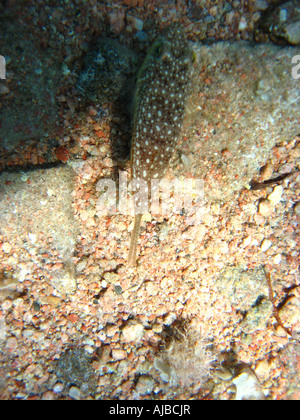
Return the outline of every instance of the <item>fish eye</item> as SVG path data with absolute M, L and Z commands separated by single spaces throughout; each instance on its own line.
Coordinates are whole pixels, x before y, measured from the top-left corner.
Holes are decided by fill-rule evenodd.
M 158 43 L 155 47 L 153 53 L 156 58 L 159 58 L 161 54 L 162 50 L 162 43 Z

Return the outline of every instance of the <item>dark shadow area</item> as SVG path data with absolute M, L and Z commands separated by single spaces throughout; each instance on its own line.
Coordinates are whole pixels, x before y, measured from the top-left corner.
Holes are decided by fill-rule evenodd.
M 91 105 L 95 107 L 100 114 L 102 104 L 107 105 L 109 114 L 110 136 L 109 138 L 114 166 L 114 170 L 113 179 L 118 180 L 118 171 L 122 170 L 128 161 L 130 154 L 130 143 L 133 121 L 135 86 L 139 67 L 142 61 L 138 53 L 121 44 L 117 39 L 113 39 L 103 35 L 91 41 L 88 51 L 82 61 L 82 66 L 76 86 L 79 102 L 78 101 L 79 109 L 83 112 Z
M 110 127 L 110 139 L 115 179 L 120 171 L 129 159 L 134 89 L 139 66 L 141 61 L 139 51 L 146 45 L 140 42 L 135 52 L 112 37 L 105 15 L 98 15 L 98 21 L 90 25 L 86 33 L 74 37 L 61 25 L 63 35 L 48 33 L 55 19 L 59 22 L 63 10 L 59 5 L 51 4 L 44 10 L 22 1 L 18 2 L 17 7 L 13 1 L 3 1 L 0 6 L 0 53 L 6 60 L 6 79 L 0 81 L 0 172 L 8 169 L 13 172 L 47 168 L 63 164 L 56 155 L 56 148 L 62 144 L 67 148 L 72 148 L 72 132 L 76 134 L 74 127 L 82 115 L 87 114 L 89 106 L 94 106 L 99 113 L 97 123 L 102 121 L 101 115 L 103 111 L 103 119 Z M 82 25 L 81 9 L 75 7 L 71 10 L 74 27 Z M 31 30 L 32 22 L 37 19 L 41 25 Z M 81 48 L 72 49 L 72 42 L 81 44 Z M 82 158 L 71 153 L 71 158 Z M 65 140 L 71 132 L 70 140 Z M 64 41 L 59 42 L 57 35 Z M 93 13 L 85 9 L 84 13 Z M 65 114 L 69 119 L 67 125 Z M 67 99 L 62 101 L 62 95 Z

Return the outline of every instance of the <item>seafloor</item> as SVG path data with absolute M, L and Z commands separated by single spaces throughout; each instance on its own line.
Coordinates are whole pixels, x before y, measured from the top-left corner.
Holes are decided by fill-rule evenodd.
M 300 399 L 300 235 L 300 70 L 296 65 L 300 56 L 297 3 L 262 0 L 236 1 L 159 1 L 127 0 L 21 1 L 7 0 L 0 5 L 0 56 L 5 57 L 5 77 L 0 82 L 0 393 L 1 399 L 262 399 Z M 130 176 L 129 147 L 132 122 L 131 101 L 138 69 L 154 38 L 169 22 L 180 21 L 196 54 L 191 90 L 183 131 L 166 176 L 168 180 L 202 180 L 201 200 L 195 204 L 196 215 L 171 210 L 177 198 L 171 194 L 169 211 L 162 215 L 145 214 L 142 222 L 137 267 L 128 267 L 127 260 L 133 217 L 118 210 L 104 215 L 99 206 L 104 179 L 119 182 L 120 174 Z

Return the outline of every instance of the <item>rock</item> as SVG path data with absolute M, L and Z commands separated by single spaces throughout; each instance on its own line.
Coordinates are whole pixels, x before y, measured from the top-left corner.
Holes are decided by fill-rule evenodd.
M 8 298 L 15 299 L 20 295 L 17 290 L 17 287 L 19 283 L 18 279 L 14 277 L 13 272 L 2 270 L 0 270 L 0 300 Z
M 144 334 L 144 328 L 142 324 L 136 323 L 128 323 L 123 329 L 122 331 L 121 340 L 128 343 L 131 342 L 136 342 L 141 340 Z
M 266 10 L 268 7 L 268 1 L 266 0 L 255 0 L 255 6 L 257 10 Z
M 0 320 L 0 341 L 4 341 L 7 335 L 7 329 L 8 329 L 6 324 L 4 320 Z
M 104 279 L 107 283 L 108 284 L 112 284 L 114 285 L 120 281 L 120 276 L 115 273 L 111 272 L 107 272 L 105 273 L 104 274 Z
M 280 254 L 276 254 L 273 259 L 273 263 L 276 265 L 280 264 L 280 263 L 282 259 L 282 255 Z
M 112 352 L 112 358 L 115 360 L 121 360 L 126 358 L 127 354 L 124 350 L 120 349 L 113 349 Z
M 144 2 L 144 0 L 123 0 L 124 3 L 128 6 L 133 8 L 138 7 L 142 7 L 142 6 Z
M 285 38 L 290 44 L 295 45 L 300 45 L 300 20 L 298 20 L 298 21 L 290 23 L 291 24 L 286 25 L 285 30 Z
M 269 164 L 264 165 L 262 169 L 261 167 L 260 173 L 262 180 L 263 181 L 271 179 L 272 176 L 274 171 L 274 166 L 272 164 L 268 163 Z
M 283 187 L 280 185 L 279 185 L 275 187 L 272 193 L 268 195 L 268 199 L 274 206 L 278 204 L 281 200 L 282 195 L 283 191 Z
M 57 393 L 61 393 L 63 391 L 64 385 L 61 383 L 56 383 L 53 388 L 53 392 L 57 394 Z
M 269 239 L 264 239 L 262 243 L 261 242 L 261 247 L 260 247 L 262 252 L 264 252 L 268 250 L 272 245 L 272 241 L 268 240 Z
M 136 35 L 135 36 L 138 41 L 142 43 L 146 42 L 148 40 L 148 36 L 146 32 L 144 31 L 137 31 Z
M 11 251 L 12 247 L 10 243 L 6 242 L 2 244 L 2 248 L 3 252 L 4 252 L 9 254 Z
M 295 203 L 297 204 L 294 206 L 294 211 L 296 215 L 300 216 L 300 202 L 299 203 Z
M 269 379 L 271 367 L 267 360 L 263 360 L 259 362 L 255 370 L 255 372 L 261 380 L 266 381 Z
M 271 215 L 274 211 L 275 209 L 273 203 L 272 203 L 268 200 L 262 200 L 259 204 L 259 212 L 261 216 L 267 217 Z
M 245 369 L 236 377 L 232 381 L 236 387 L 236 393 L 235 400 L 264 400 L 265 396 L 263 392 L 260 384 L 257 378 L 253 372 L 249 369 Z
M 143 29 L 143 24 L 144 24 L 142 20 L 133 16 L 129 15 L 127 15 L 127 20 L 130 25 L 132 25 L 133 29 L 135 29 L 137 31 L 142 31 Z
M 242 17 L 239 22 L 238 29 L 240 31 L 242 31 L 246 29 L 247 27 L 247 22 L 245 18 L 243 17 Z
M 59 359 L 54 362 L 54 373 L 62 382 L 64 384 L 71 386 L 70 391 L 73 387 L 78 389 L 72 391 L 72 399 L 79 395 L 77 390 L 85 388 L 93 391 L 96 386 L 96 382 L 94 376 L 94 370 L 92 366 L 92 357 L 85 352 L 84 349 L 79 347 L 80 348 L 72 348 L 68 349 L 60 355 Z
M 273 313 L 273 308 L 272 303 L 268 300 L 261 300 L 263 301 L 258 300 L 247 312 L 245 317 L 241 323 L 242 329 L 246 334 L 250 334 L 258 331 L 266 329 L 268 324 L 269 320 Z
M 136 385 L 135 391 L 139 394 L 142 395 L 148 395 L 152 393 L 154 388 L 155 382 L 153 378 L 147 375 L 144 375 L 140 376 Z
M 75 274 L 75 268 L 74 264 L 70 261 L 71 262 L 66 263 L 60 268 L 52 272 L 51 281 L 51 283 L 60 293 L 65 294 L 71 294 L 75 292 L 77 285 Z
M 14 350 L 18 348 L 18 342 L 16 338 L 15 337 L 11 337 L 6 340 L 6 348 L 10 350 L 10 351 Z M 1 321 L 0 323 L 0 339 L 1 337 Z
M 120 8 L 115 8 L 117 9 L 112 10 L 108 15 L 110 26 L 111 31 L 116 34 L 118 34 L 124 29 L 125 25 L 125 12 L 124 10 Z
M 271 40 L 276 43 L 288 43 L 294 45 L 300 45 L 300 13 L 299 2 L 296 0 L 292 0 L 281 3 L 276 8 L 272 5 L 266 10 L 258 24 L 258 31 L 261 30 L 266 33 L 268 33 Z
M 237 310 L 244 312 L 254 309 L 256 303 L 259 297 L 268 298 L 268 289 L 264 271 L 261 269 L 245 270 L 241 267 L 237 266 L 238 267 L 231 267 L 227 268 L 221 272 L 216 284 L 220 293 L 226 296 Z
M 81 398 L 81 394 L 80 389 L 74 386 L 72 386 L 69 391 L 69 396 L 74 399 L 76 400 L 80 400 Z
M 6 95 L 10 92 L 10 88 L 6 85 L 2 84 L 0 84 L 0 95 Z
M 41 399 L 45 401 L 50 401 L 55 400 L 55 394 L 51 391 L 47 391 L 42 395 Z

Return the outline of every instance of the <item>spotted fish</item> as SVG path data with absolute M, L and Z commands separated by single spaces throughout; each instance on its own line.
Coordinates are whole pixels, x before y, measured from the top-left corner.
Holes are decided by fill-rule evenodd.
M 168 166 L 178 139 L 184 115 L 186 99 L 189 93 L 190 79 L 192 65 L 195 60 L 195 55 L 189 46 L 184 33 L 180 25 L 176 23 L 166 28 L 152 45 L 143 63 L 138 76 L 137 83 L 136 98 L 131 146 L 131 177 L 135 182 L 136 192 L 146 194 L 150 200 L 150 180 L 158 180 L 162 178 Z M 136 252 L 142 215 L 142 199 L 135 193 L 134 206 L 135 204 L 135 212 L 134 228 L 132 233 L 128 260 L 129 264 L 136 264 Z

